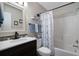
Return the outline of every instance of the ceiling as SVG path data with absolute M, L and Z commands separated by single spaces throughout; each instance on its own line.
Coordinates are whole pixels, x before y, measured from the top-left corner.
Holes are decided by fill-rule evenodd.
M 37 2 L 44 7 L 44 8 L 48 10 L 53 9 L 60 6 L 70 3 L 68 2 Z
M 78 10 L 79 12 L 79 2 L 77 2 L 72 4 L 71 4 L 58 9 L 53 10 L 54 17 L 57 17 L 55 18 L 60 17 L 66 15 L 68 15 L 70 13 L 77 13 Z M 40 6 L 41 5 L 47 10 L 53 9 L 66 4 L 71 3 L 69 2 L 39 2 Z

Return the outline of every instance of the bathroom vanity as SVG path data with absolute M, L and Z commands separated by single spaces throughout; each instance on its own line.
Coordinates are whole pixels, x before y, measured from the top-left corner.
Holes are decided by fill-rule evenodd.
M 0 56 L 36 56 L 36 38 L 29 37 L 26 37 L 22 38 L 14 40 L 8 40 L 1 42 L 0 43 Z

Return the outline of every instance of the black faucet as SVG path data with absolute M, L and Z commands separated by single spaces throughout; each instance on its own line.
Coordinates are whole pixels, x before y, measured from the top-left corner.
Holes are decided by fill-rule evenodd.
M 19 33 L 17 32 L 15 32 L 14 39 L 18 39 L 19 37 Z

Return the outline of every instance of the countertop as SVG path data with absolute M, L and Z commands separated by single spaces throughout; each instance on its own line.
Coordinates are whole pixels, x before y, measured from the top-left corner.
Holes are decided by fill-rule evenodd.
M 0 41 L 0 51 L 5 50 L 9 48 L 11 48 L 15 46 L 23 44 L 31 41 L 36 40 L 36 38 L 34 37 L 22 37 L 24 38 L 15 39 L 17 40 L 12 40 Z

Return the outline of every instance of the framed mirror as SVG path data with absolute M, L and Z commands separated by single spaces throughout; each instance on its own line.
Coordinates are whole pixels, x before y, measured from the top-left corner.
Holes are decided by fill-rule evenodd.
M 2 12 L 3 10 L 4 19 L 3 23 L 0 28 L 0 32 L 5 32 L 6 31 L 7 32 L 14 31 L 18 31 L 22 30 L 21 31 L 25 29 L 23 28 L 25 24 L 24 24 L 23 20 L 24 22 L 24 18 L 23 15 L 24 17 L 23 13 L 24 9 L 22 7 L 18 6 L 15 4 L 15 5 L 9 2 L 1 2 Z

